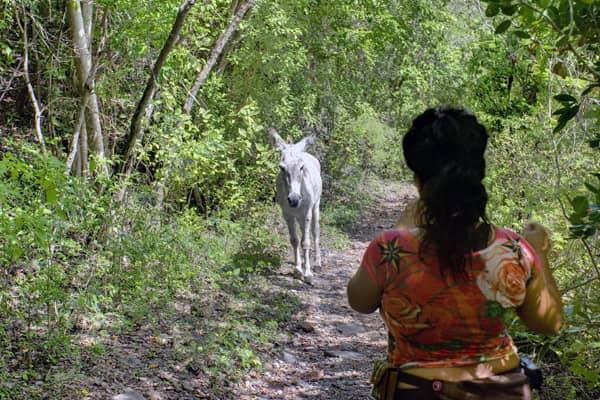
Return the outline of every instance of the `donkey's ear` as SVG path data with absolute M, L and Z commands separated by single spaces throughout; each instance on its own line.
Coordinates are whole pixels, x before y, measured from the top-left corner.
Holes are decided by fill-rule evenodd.
M 299 141 L 296 145 L 299 149 L 300 151 L 304 151 L 310 146 L 315 143 L 316 139 L 316 135 L 311 135 L 306 137 Z
M 279 150 L 283 150 L 287 146 L 286 142 L 282 139 L 274 128 L 268 128 L 268 133 L 275 148 Z

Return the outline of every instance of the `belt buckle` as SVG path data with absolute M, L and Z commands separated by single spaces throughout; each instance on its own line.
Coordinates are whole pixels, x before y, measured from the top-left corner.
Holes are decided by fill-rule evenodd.
M 441 392 L 443 389 L 443 385 L 442 381 L 437 380 L 433 380 L 432 383 L 432 390 L 435 392 Z

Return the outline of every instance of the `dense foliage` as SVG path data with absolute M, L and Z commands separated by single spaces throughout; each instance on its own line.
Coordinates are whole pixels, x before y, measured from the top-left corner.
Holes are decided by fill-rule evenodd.
M 181 352 L 202 362 L 201 369 L 216 379 L 224 369 L 232 375 L 260 366 L 259 350 L 269 342 L 297 304 L 291 295 L 272 312 L 265 311 L 251 288 L 264 280 L 263 273 L 281 261 L 284 242 L 278 238 L 272 201 L 277 158 L 267 139 L 266 128 L 273 126 L 295 140 L 311 129 L 319 133 L 316 152 L 322 164 L 325 184 L 324 230 L 350 225 L 368 198 L 366 182 L 378 179 L 409 181 L 401 156 L 400 135 L 414 115 L 426 107 L 443 103 L 461 104 L 473 110 L 491 131 L 487 185 L 491 200 L 489 211 L 492 222 L 519 229 L 529 217 L 540 221 L 552 231 L 555 274 L 564 293 L 568 323 L 559 336 L 551 339 L 533 335 L 511 320 L 511 328 L 519 343 L 547 366 L 549 398 L 594 398 L 600 391 L 600 215 L 600 5 L 596 0 L 372 1 L 256 0 L 235 30 L 197 94 L 190 112 L 183 108 L 194 82 L 213 54 L 221 36 L 245 2 L 220 0 L 208 2 L 96 0 L 58 1 L 0 0 L 0 398 L 12 398 L 27 388 L 30 397 L 72 393 L 53 366 L 103 352 L 103 335 L 130 330 L 153 319 L 168 318 L 182 296 L 194 307 L 204 307 L 209 292 L 230 297 L 228 312 L 205 317 L 197 326 L 197 341 L 183 346 Z M 142 122 L 143 131 L 134 148 L 133 173 L 121 173 L 133 114 L 183 3 L 192 6 L 156 80 L 156 88 Z M 79 15 L 88 32 L 89 64 L 87 79 L 81 78 L 82 52 L 73 38 L 72 15 Z M 253 311 L 264 317 L 262 323 L 244 318 Z M 97 98 L 99 113 L 95 121 L 91 97 Z M 93 142 L 100 125 L 101 141 Z

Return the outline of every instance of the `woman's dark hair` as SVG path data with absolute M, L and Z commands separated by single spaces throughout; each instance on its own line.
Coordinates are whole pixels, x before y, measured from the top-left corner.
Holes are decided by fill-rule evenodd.
M 455 277 L 465 277 L 466 261 L 470 262 L 469 253 L 476 249 L 482 237 L 487 241 L 490 229 L 485 214 L 485 210 L 488 197 L 482 181 L 485 176 L 485 164 L 484 155 L 488 137 L 485 127 L 478 122 L 474 115 L 460 108 L 440 107 L 426 110 L 414 120 L 411 127 L 403 139 L 403 149 L 406 162 L 422 186 L 421 191 L 419 223 L 425 232 L 420 251 L 434 249 L 439 261 L 443 273 L 449 272 Z M 484 223 L 478 230 L 478 222 Z

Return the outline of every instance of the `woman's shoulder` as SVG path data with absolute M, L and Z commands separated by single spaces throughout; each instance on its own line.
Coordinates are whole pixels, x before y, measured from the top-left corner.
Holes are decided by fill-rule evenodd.
M 524 238 L 520 235 L 520 234 L 509 228 L 495 226 L 494 228 L 496 240 L 506 239 L 515 240 L 520 240 Z
M 499 227 L 495 227 L 495 242 L 502 241 L 502 242 L 509 241 L 513 243 L 521 252 L 526 258 L 531 260 L 531 262 L 535 264 L 539 263 L 539 256 L 536 251 L 530 243 L 520 234 L 509 228 Z
M 494 229 L 495 238 L 492 244 L 488 249 L 501 244 L 506 244 L 506 246 L 512 248 L 519 256 L 524 258 L 525 261 L 537 266 L 540 262 L 539 256 L 531 244 L 520 234 L 509 228 L 495 226 Z M 485 252 L 485 248 L 480 252 Z

